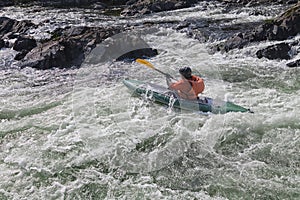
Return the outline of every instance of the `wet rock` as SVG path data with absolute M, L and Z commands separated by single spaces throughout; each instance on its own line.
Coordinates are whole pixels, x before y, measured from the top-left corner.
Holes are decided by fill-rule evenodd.
M 122 6 L 129 5 L 129 3 L 134 3 L 138 0 L 130 0 L 132 1 L 124 0 L 0 0 L 0 7 L 18 5 L 27 5 L 25 6 L 35 5 L 47 7 L 67 8 L 72 7 L 92 8 L 93 9 L 105 9 L 109 7 Z
M 5 41 L 2 39 L 0 39 L 0 49 L 4 47 L 5 47 Z
M 227 3 L 225 4 L 236 5 L 253 6 L 255 6 L 267 4 L 293 4 L 297 3 L 297 0 L 254 0 L 256 1 L 250 0 L 219 0 L 222 2 Z
M 291 58 L 289 54 L 289 52 L 291 49 L 290 45 L 286 43 L 279 43 L 281 44 L 277 44 L 269 46 L 267 48 L 257 51 L 256 55 L 257 55 L 258 58 L 260 58 L 264 57 L 270 59 L 287 59 L 287 60 Z
M 16 60 L 20 60 L 24 58 L 28 52 L 29 52 L 34 48 L 38 45 L 37 44 L 36 40 L 30 37 L 25 36 L 19 36 L 15 42 L 13 46 L 13 48 L 15 51 L 19 51 L 19 52 L 15 57 L 14 59 Z
M 32 49 L 37 46 L 37 44 L 36 40 L 30 37 L 19 36 L 15 42 L 13 46 L 13 49 L 17 51 L 21 51 L 24 50 L 29 52 Z
M 271 37 L 268 39 L 287 39 L 288 37 L 298 35 L 296 34 L 300 33 L 300 1 L 298 4 L 289 9 L 280 16 L 275 19 L 273 29 L 271 29 L 273 34 L 274 34 L 273 38 Z
M 24 34 L 30 29 L 36 27 L 36 25 L 31 22 L 26 20 L 22 21 L 19 21 L 5 17 L 0 17 L 0 37 L 3 38 L 8 38 L 10 39 L 18 37 L 18 35 Z
M 22 67 L 31 67 L 39 69 L 62 68 L 66 68 L 76 66 L 81 63 L 84 57 L 83 47 L 73 40 L 64 39 L 59 41 L 50 41 L 35 48 L 31 51 L 25 56 L 24 61 Z
M 55 37 L 53 37 L 50 41 L 40 44 L 29 52 L 19 64 L 22 67 L 31 67 L 39 69 L 61 68 L 80 67 L 86 55 L 99 43 L 105 39 L 111 36 L 120 32 L 120 28 L 113 28 L 91 27 L 69 27 L 65 29 L 59 29 L 54 33 Z
M 237 34 L 233 37 L 227 40 L 225 44 L 224 49 L 226 52 L 232 49 L 237 48 L 241 49 L 242 48 L 248 43 L 248 41 L 244 39 L 244 35 L 241 33 L 239 33 Z
M 42 6 L 57 7 L 80 7 L 90 5 L 97 2 L 97 0 L 38 0 L 38 1 Z
M 300 59 L 287 63 L 287 66 L 292 68 L 293 67 L 300 67 Z
M 121 12 L 121 15 L 126 16 L 131 16 L 147 14 L 164 11 L 174 10 L 189 7 L 193 5 L 199 1 L 197 0 L 169 0 L 165 1 L 159 0 L 154 1 L 150 0 L 140 0 L 133 3 L 132 3 Z
M 18 60 L 17 61 L 21 60 L 26 56 L 29 51 L 27 50 L 21 50 L 21 52 L 17 53 L 17 54 L 14 58 L 14 60 Z
M 117 61 L 136 60 L 138 58 L 146 58 L 153 57 L 157 55 L 158 55 L 158 51 L 155 49 L 149 48 L 145 48 L 143 49 L 139 49 L 131 51 L 125 54 L 124 54 L 116 59 Z
M 235 48 L 242 48 L 246 45 L 252 42 L 258 42 L 266 40 L 277 40 L 279 41 L 287 39 L 290 37 L 293 37 L 300 33 L 300 1 L 298 4 L 292 7 L 285 12 L 281 15 L 277 17 L 273 20 L 268 21 L 252 30 L 237 34 L 229 38 L 225 43 L 221 44 L 222 48 L 219 49 L 223 50 L 228 51 Z
M 13 6 L 14 4 L 14 2 L 10 0 L 0 0 L 0 7 L 9 6 Z

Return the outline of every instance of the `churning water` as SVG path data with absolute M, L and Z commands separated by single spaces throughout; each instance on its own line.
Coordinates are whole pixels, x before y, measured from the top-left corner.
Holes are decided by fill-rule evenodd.
M 134 31 L 130 31 L 124 35 L 138 35 L 150 46 L 159 50 L 159 55 L 149 60 L 156 67 L 175 76 L 180 66 L 189 65 L 204 78 L 206 85 L 205 95 L 222 100 L 229 100 L 235 103 L 252 109 L 254 113 L 201 114 L 173 110 L 136 97 L 121 83 L 126 78 L 142 80 L 165 85 L 165 78 L 155 71 L 134 62 L 114 62 L 108 59 L 98 63 L 85 62 L 80 69 L 64 70 L 60 69 L 39 71 L 31 68 L 18 69 L 11 60 L 16 53 L 9 49 L 1 49 L 0 90 L 0 134 L 1 138 L 0 165 L 0 199 L 208 199 L 300 199 L 300 98 L 300 69 L 285 67 L 286 61 L 273 61 L 255 58 L 256 50 L 269 44 L 265 42 L 249 46 L 241 50 L 234 50 L 226 54 L 217 53 L 212 55 L 207 52 L 207 45 L 212 45 L 213 41 L 202 43 L 170 28 L 158 25 L 147 29 L 140 24 Z M 236 23 L 247 20 L 258 21 L 270 17 L 264 15 L 252 16 L 250 8 L 227 13 L 220 7 L 209 7 L 203 10 L 203 4 L 197 7 L 153 15 L 138 19 L 130 18 L 132 25 L 150 21 L 156 22 L 175 19 L 182 20 L 191 17 L 199 17 L 215 19 L 227 18 L 234 19 L 229 23 Z M 92 24 L 106 24 L 108 20 L 93 13 L 76 10 L 68 13 L 64 10 L 52 10 L 56 22 L 55 26 Z M 18 8 L 1 10 L 2 15 L 18 18 L 22 12 L 31 12 Z M 109 22 L 121 25 L 130 19 L 112 17 Z M 48 16 L 41 11 L 34 14 L 35 19 L 43 20 Z M 89 55 L 93 58 L 101 55 L 101 45 L 99 49 Z M 277 13 L 269 8 L 263 10 L 271 16 Z M 36 30 L 35 37 L 44 37 L 40 32 Z M 46 24 L 43 29 L 52 29 Z M 122 33 L 114 38 L 123 38 Z

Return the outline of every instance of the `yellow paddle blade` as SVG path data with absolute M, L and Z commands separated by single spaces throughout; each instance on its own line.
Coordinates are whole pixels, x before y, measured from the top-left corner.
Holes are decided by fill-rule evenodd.
M 143 59 L 136 59 L 136 63 L 137 62 L 141 64 L 145 65 L 153 69 L 155 69 L 155 67 L 149 62 Z

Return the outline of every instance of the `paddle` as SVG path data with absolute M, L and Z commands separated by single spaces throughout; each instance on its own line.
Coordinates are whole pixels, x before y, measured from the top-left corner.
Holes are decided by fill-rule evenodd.
M 143 59 L 136 59 L 136 63 L 137 62 L 146 66 L 157 71 L 162 74 L 175 80 L 177 80 L 169 74 L 162 71 L 154 67 L 153 64 L 152 64 L 149 62 Z

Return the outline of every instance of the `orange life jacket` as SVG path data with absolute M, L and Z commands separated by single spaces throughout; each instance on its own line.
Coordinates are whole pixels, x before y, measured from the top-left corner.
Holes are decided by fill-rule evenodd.
M 205 87 L 203 79 L 197 76 L 194 76 L 194 75 L 189 79 L 183 79 L 177 82 L 173 83 L 169 86 L 170 89 L 175 90 L 176 90 L 178 94 L 181 98 L 193 100 L 198 98 L 198 94 L 202 93 Z

